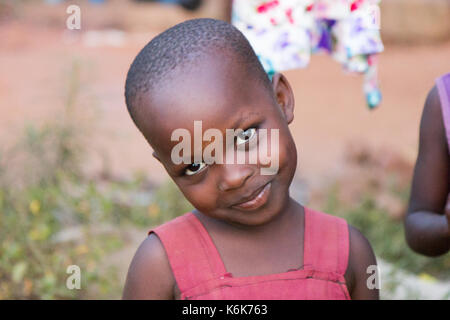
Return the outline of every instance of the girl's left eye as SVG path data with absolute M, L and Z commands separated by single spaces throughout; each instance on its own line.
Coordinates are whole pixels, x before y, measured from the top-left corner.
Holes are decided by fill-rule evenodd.
M 256 128 L 250 128 L 246 130 L 239 133 L 236 137 L 236 144 L 239 145 L 243 144 L 249 141 L 256 136 Z
M 206 163 L 202 162 L 200 163 L 194 163 L 189 166 L 185 169 L 185 174 L 189 176 L 194 175 L 203 170 L 206 165 Z

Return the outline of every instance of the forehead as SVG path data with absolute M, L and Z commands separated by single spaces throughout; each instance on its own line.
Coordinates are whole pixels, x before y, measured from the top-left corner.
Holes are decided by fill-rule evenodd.
M 203 130 L 210 128 L 215 128 L 220 130 L 233 129 L 232 125 L 257 114 L 270 114 L 269 109 L 273 108 L 274 102 L 272 92 L 258 79 L 246 69 L 247 65 L 220 55 L 213 56 L 209 55 L 188 66 L 183 66 L 171 74 L 169 79 L 165 79 L 164 84 L 159 88 L 143 99 L 144 115 L 142 120 L 142 131 L 157 153 L 163 152 L 171 143 L 170 138 L 173 131 L 179 128 L 183 128 L 193 132 L 194 121 L 202 121 Z

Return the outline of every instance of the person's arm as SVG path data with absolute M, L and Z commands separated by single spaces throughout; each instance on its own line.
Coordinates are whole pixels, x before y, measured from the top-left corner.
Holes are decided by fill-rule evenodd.
M 436 256 L 448 252 L 450 248 L 450 215 L 445 209 L 449 191 L 449 166 L 450 162 L 444 125 L 438 91 L 436 87 L 431 90 L 427 98 L 421 120 L 420 129 L 419 151 L 415 167 L 408 211 L 405 220 L 405 235 L 408 245 L 416 252 L 429 256 Z
M 371 246 L 367 239 L 356 229 L 349 225 L 349 242 L 350 240 L 349 251 L 348 266 L 345 276 L 348 290 L 352 300 L 379 300 L 379 275 L 374 272 L 378 272 L 376 259 Z M 374 279 L 369 279 L 370 276 Z
M 174 299 L 174 289 L 175 281 L 164 249 L 159 239 L 155 234 L 150 234 L 143 242 L 138 249 L 130 265 L 125 286 L 122 299 L 132 299 L 141 300 L 145 299 L 160 300 L 170 300 Z

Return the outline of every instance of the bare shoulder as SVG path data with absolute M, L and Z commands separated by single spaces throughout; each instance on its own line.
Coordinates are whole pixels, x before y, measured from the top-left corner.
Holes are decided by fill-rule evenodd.
M 174 290 L 175 280 L 172 273 L 166 253 L 162 244 L 158 237 L 152 233 L 145 239 L 139 247 L 133 259 L 129 268 L 126 282 L 123 294 L 123 299 L 174 299 Z
M 350 294 L 353 299 L 379 299 L 379 289 L 370 289 L 367 285 L 367 279 L 372 274 L 367 271 L 377 265 L 376 258 L 372 248 L 368 240 L 359 230 L 348 224 L 349 232 L 349 254 L 347 271 L 345 276 Z
M 369 258 L 373 258 L 374 263 L 375 261 L 375 257 L 371 245 L 365 236 L 356 228 L 348 224 L 349 232 L 350 252 L 349 259 L 351 258 L 351 254 L 353 254 L 353 257 L 362 256 Z

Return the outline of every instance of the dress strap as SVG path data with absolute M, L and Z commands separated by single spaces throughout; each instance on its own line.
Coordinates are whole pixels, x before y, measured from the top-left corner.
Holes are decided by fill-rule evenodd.
M 444 125 L 446 133 L 447 141 L 449 148 L 450 152 L 450 72 L 436 79 L 436 85 L 439 94 L 441 106 Z
M 349 250 L 349 240 L 348 227 L 347 223 L 344 219 L 309 209 L 305 207 L 305 225 L 304 262 L 305 268 L 311 268 L 323 271 L 334 272 L 338 274 L 344 275 L 347 269 Z
M 205 228 L 193 213 L 189 212 L 149 231 L 149 233 L 155 233 L 159 238 L 162 243 L 167 255 L 171 268 L 179 289 L 183 292 L 197 285 L 202 282 L 214 279 L 224 275 L 226 273 L 225 268 L 218 252 Z

